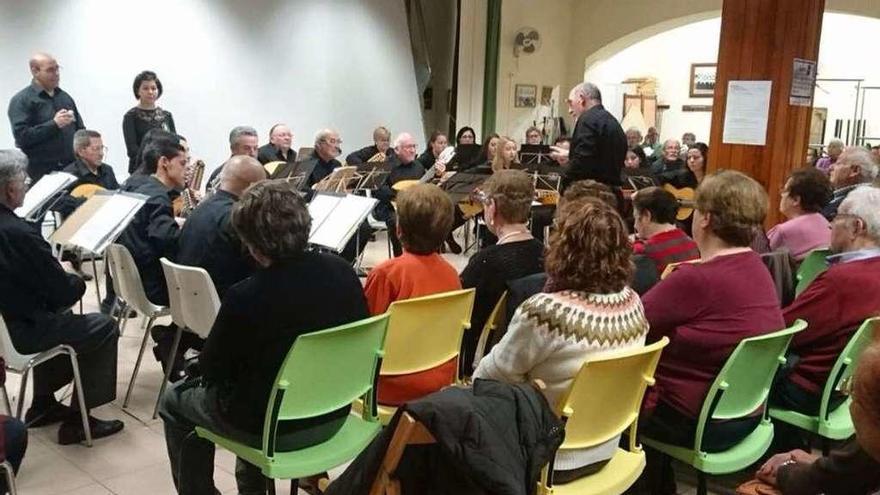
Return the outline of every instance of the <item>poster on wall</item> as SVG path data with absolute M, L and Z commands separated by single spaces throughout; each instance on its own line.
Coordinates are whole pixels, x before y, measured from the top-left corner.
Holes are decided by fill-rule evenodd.
M 812 105 L 812 99 L 817 73 L 817 62 L 803 59 L 794 58 L 793 63 L 792 83 L 791 88 L 789 103 L 794 106 L 804 106 L 808 107 Z
M 537 85 L 516 84 L 515 89 L 515 107 L 520 108 L 532 108 L 536 106 L 537 100 Z
M 697 63 L 691 64 L 690 79 L 690 97 L 695 98 L 710 98 L 714 96 L 715 83 L 716 78 L 717 64 L 711 63 Z
M 766 145 L 766 137 L 769 115 L 769 108 L 772 85 L 772 81 L 729 81 L 726 103 L 722 141 L 726 144 Z

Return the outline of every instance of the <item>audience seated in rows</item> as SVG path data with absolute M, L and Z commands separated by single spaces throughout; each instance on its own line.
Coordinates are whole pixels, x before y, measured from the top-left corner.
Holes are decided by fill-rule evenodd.
M 531 206 L 534 196 L 534 188 L 531 177 L 523 171 L 513 170 L 503 170 L 494 174 L 483 184 L 482 189 L 486 196 L 484 215 L 487 227 L 498 239 L 497 243 L 486 247 L 471 257 L 460 276 L 462 287 L 476 289 L 470 330 L 464 333 L 462 359 L 464 372 L 469 375 L 473 367 L 474 355 L 481 332 L 496 304 L 506 289 L 508 281 L 543 271 L 543 244 L 532 236 L 527 227 Z
M 770 398 L 772 405 L 810 415 L 818 414 L 822 390 L 833 365 L 850 338 L 864 320 L 880 313 L 880 213 L 880 189 L 869 186 L 860 186 L 851 192 L 842 203 L 832 224 L 830 248 L 833 254 L 827 258 L 832 265 L 811 283 L 784 312 L 785 321 L 789 325 L 799 318 L 808 321 L 808 328 L 794 336 L 789 348 L 791 364 L 781 371 L 782 376 L 774 388 Z M 832 397 L 832 408 L 843 402 L 843 395 L 835 393 Z
M 876 341 L 864 350 L 852 379 L 850 412 L 855 430 L 855 436 L 846 441 L 842 447 L 821 458 L 802 450 L 795 450 L 773 456 L 758 471 L 757 478 L 779 490 L 784 495 L 817 495 L 821 493 L 858 494 L 874 493 L 880 484 L 880 383 L 877 379 L 880 374 L 880 342 Z
M 614 208 L 596 198 L 584 198 L 563 202 L 557 214 L 557 226 L 551 237 L 546 262 L 548 281 L 544 291 L 531 297 L 518 307 L 503 338 L 479 363 L 473 377 L 516 383 L 539 379 L 546 384 L 545 395 L 551 407 L 556 407 L 586 359 L 609 351 L 643 346 L 648 327 L 639 297 L 627 284 L 632 274 L 631 255 L 626 227 Z M 619 440 L 615 438 L 595 448 L 558 453 L 556 459 L 554 480 L 561 484 L 597 471 L 611 458 Z
M 391 304 L 395 301 L 462 289 L 457 271 L 438 252 L 451 227 L 453 215 L 453 205 L 448 195 L 437 186 L 430 184 L 417 184 L 397 194 L 397 232 L 403 246 L 403 254 L 379 264 L 369 274 L 364 289 L 370 313 L 374 315 L 386 312 Z M 379 377 L 378 400 L 381 404 L 398 405 L 437 390 L 443 385 L 450 383 L 458 371 L 456 358 L 434 369 L 409 375 Z
M 662 274 L 668 264 L 683 262 L 700 258 L 700 253 L 695 242 L 682 230 L 675 225 L 679 205 L 673 194 L 659 187 L 651 187 L 640 190 L 634 194 L 632 198 L 637 238 L 633 244 L 633 249 L 636 254 L 644 254 L 653 260 L 656 264 L 658 273 Z
M 859 185 L 872 183 L 878 177 L 878 167 L 870 153 L 866 149 L 859 147 L 849 147 L 844 149 L 837 161 L 830 167 L 829 179 L 834 192 L 831 199 L 822 211 L 823 216 L 830 221 L 835 217 L 839 206 L 849 193 Z
M 797 261 L 803 260 L 812 250 L 827 248 L 830 242 L 830 224 L 820 212 L 831 198 L 832 193 L 830 184 L 826 175 L 814 168 L 802 168 L 792 172 L 781 192 L 779 210 L 788 220 L 772 228 L 767 234 L 771 250 L 788 250 Z
M 670 343 L 663 353 L 655 374 L 656 385 L 648 390 L 643 408 L 640 431 L 656 440 L 683 446 L 692 445 L 700 411 L 708 389 L 733 350 L 742 339 L 782 329 L 785 324 L 771 276 L 758 255 L 748 247 L 752 240 L 754 227 L 762 222 L 767 212 L 767 193 L 755 180 L 736 171 L 722 171 L 708 176 L 696 191 L 693 233 L 701 254 L 701 263 L 681 265 L 643 297 L 646 316 L 651 325 L 648 340 L 652 342 L 665 336 L 670 338 Z M 710 452 L 722 451 L 744 439 L 761 421 L 761 412 L 756 410 L 754 416 L 743 419 L 709 423 L 703 437 L 703 448 Z M 671 470 L 663 470 L 657 459 L 649 458 L 646 476 L 651 487 L 661 493 L 668 493 L 674 483 Z
M 273 383 L 285 357 L 299 335 L 357 321 L 368 316 L 366 302 L 357 276 L 351 266 L 340 257 L 306 250 L 311 220 L 304 201 L 283 181 L 265 181 L 252 186 L 234 206 L 231 221 L 236 232 L 259 267 L 254 275 L 227 290 L 218 315 L 200 357 L 201 376 L 180 381 L 166 391 L 160 407 L 174 483 L 180 493 L 217 494 L 213 484 L 214 444 L 193 434 L 195 427 L 200 426 L 253 447 L 260 448 L 265 414 Z M 285 421 L 276 450 L 289 451 L 320 443 L 335 434 L 344 422 L 351 406 L 346 406 L 319 419 Z M 240 460 L 236 469 L 239 493 L 260 493 L 265 491 L 266 481 L 255 467 Z

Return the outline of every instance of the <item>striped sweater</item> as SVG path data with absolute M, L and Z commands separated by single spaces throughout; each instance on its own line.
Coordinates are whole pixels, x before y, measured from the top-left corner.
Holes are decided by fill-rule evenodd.
M 668 264 L 700 259 L 700 253 L 696 244 L 685 232 L 677 228 L 672 230 L 658 233 L 645 240 L 639 240 L 633 243 L 634 254 L 644 254 L 653 260 L 657 266 L 658 274 L 662 274 Z
M 583 364 L 588 359 L 609 351 L 643 346 L 649 328 L 640 299 L 632 289 L 626 287 L 620 292 L 602 295 L 571 291 L 536 294 L 524 302 L 516 311 L 503 338 L 480 362 L 473 376 L 518 384 L 539 378 L 546 384 L 545 395 L 551 407 L 558 408 L 559 403 Z M 555 466 L 557 470 L 569 470 L 610 458 L 617 444 L 615 439 L 601 446 L 583 451 L 560 453 Z

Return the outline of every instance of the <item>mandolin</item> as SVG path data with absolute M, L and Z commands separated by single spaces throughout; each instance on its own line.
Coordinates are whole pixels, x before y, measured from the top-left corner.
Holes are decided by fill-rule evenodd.
M 402 180 L 397 182 L 392 185 L 393 189 L 398 192 L 409 188 L 417 184 L 423 184 L 428 182 L 433 179 L 436 174 L 436 163 L 448 163 L 455 155 L 455 149 L 452 147 L 447 147 L 436 160 L 435 164 L 428 168 L 421 178 L 417 180 Z
M 105 188 L 99 185 L 95 184 L 82 184 L 72 189 L 70 193 L 71 197 L 89 199 L 97 192 L 105 190 Z
M 173 202 L 174 215 L 178 217 L 187 217 L 192 210 L 198 205 L 199 199 L 196 192 L 200 189 L 206 164 L 201 160 L 197 160 L 192 169 L 191 175 L 187 183 L 188 184 L 177 198 Z
M 694 209 L 695 190 L 689 187 L 677 188 L 669 184 L 665 184 L 662 188 L 674 195 L 679 204 L 679 208 L 675 218 L 679 221 L 685 221 L 692 216 Z

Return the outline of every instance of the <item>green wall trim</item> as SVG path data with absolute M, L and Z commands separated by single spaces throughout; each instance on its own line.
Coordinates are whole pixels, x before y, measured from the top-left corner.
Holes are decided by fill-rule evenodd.
M 496 131 L 497 93 L 499 52 L 501 20 L 502 0 L 488 0 L 487 11 L 487 20 L 483 98 L 482 127 L 482 138 Z

